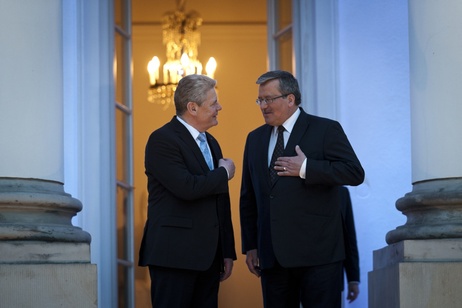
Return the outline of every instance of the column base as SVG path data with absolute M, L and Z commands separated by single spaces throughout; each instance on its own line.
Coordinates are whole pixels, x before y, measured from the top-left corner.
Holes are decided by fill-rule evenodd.
M 395 207 L 407 217 L 407 223 L 387 233 L 386 238 L 386 243 L 391 244 L 406 240 L 453 238 L 462 238 L 462 178 L 447 178 L 445 179 L 437 179 L 414 183 L 412 192 L 408 193 L 403 197 L 397 200 Z
M 90 248 L 90 244 L 86 243 L 45 242 L 33 241 L 21 241 L 0 241 L 0 264 L 17 264 L 58 263 L 91 263 Z
M 406 240 L 375 251 L 373 256 L 374 270 L 368 273 L 368 295 L 370 308 L 390 308 L 438 307 L 453 308 L 460 307 L 462 300 L 462 289 L 460 285 L 460 277 L 462 277 L 462 238 L 441 240 Z
M 72 225 L 72 217 L 76 215 L 82 208 L 81 202 L 64 192 L 64 188 L 62 183 L 38 179 L 4 178 L 0 177 L 0 241 L 32 241 L 74 243 L 91 243 L 91 236 L 80 228 Z
M 96 265 L 88 264 L 26 264 L 4 265 L 0 265 L 0 288 L 1 292 L 0 301 L 0 307 L 44 308 L 73 307 L 98 307 L 97 300 L 97 276 Z

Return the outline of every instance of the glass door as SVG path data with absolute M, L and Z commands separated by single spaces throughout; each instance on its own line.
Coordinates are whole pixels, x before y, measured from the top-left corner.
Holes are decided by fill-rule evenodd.
M 114 70 L 115 96 L 116 146 L 116 178 L 117 188 L 116 205 L 117 247 L 118 307 L 135 307 L 134 290 L 134 242 L 133 193 L 133 163 L 132 100 L 132 86 L 131 47 L 132 43 L 131 22 L 131 0 L 114 0 L 115 39 Z

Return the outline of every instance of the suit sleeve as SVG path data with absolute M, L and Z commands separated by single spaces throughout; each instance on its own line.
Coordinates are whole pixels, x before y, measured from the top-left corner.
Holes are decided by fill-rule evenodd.
M 232 217 L 231 210 L 230 199 L 228 194 L 221 194 L 218 198 L 218 203 L 219 205 L 217 210 L 220 221 L 220 236 L 222 244 L 222 252 L 224 258 L 230 258 L 234 260 L 237 259 L 235 247 L 234 232 L 232 222 Z
M 307 155 L 306 172 L 306 177 L 305 182 L 308 184 L 334 185 L 348 185 L 355 186 L 362 183 L 365 175 L 362 167 L 348 139 L 339 123 L 335 121 L 329 121 L 323 130 L 319 132 L 322 152 L 313 157 Z
M 220 222 L 220 234 L 222 250 L 223 258 L 229 258 L 235 260 L 237 259 L 236 254 L 235 247 L 234 232 L 232 222 L 231 203 L 229 193 L 222 193 L 217 196 L 217 212 Z M 213 153 L 214 159 L 218 160 L 223 157 L 221 149 L 216 139 L 210 136 L 208 138 L 209 144 Z
M 342 187 L 341 191 L 342 211 L 342 215 L 344 227 L 345 251 L 346 257 L 344 261 L 344 267 L 348 282 L 355 281 L 359 282 L 360 280 L 359 255 L 358 251 L 354 220 L 352 208 L 351 200 L 348 189 L 346 187 Z
M 257 248 L 257 219 L 258 215 L 255 197 L 255 193 L 253 189 L 252 181 L 251 181 L 248 157 L 249 153 L 249 146 L 251 143 L 248 136 L 244 152 L 242 179 L 241 184 L 240 207 L 241 238 L 242 246 L 242 252 L 244 255 L 248 251 Z

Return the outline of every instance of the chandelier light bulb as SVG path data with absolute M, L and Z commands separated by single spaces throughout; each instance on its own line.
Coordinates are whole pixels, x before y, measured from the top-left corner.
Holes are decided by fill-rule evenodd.
M 148 64 L 148 71 L 150 79 L 150 83 L 151 85 L 155 85 L 157 80 L 159 79 L 159 73 L 160 61 L 158 57 L 156 56 L 154 56 Z
M 203 68 L 202 64 L 198 59 L 198 48 L 201 42 L 199 28 L 202 23 L 202 19 L 198 13 L 194 11 L 185 14 L 184 8 L 186 0 L 177 1 L 177 10 L 174 12 L 167 12 L 162 19 L 162 41 L 166 48 L 166 61 L 162 67 L 162 72 L 160 72 L 160 62 L 159 58 L 155 56 L 148 64 L 147 68 L 149 74 L 150 86 L 148 90 L 148 101 L 162 105 L 165 110 L 174 100 L 174 93 L 178 83 L 181 78 L 187 75 L 194 74 L 202 74 Z M 205 67 L 205 74 L 211 78 L 213 78 L 217 65 L 216 61 L 212 56 Z
M 214 74 L 217 66 L 217 63 L 214 57 L 211 57 L 207 63 L 205 69 L 207 76 L 211 78 L 214 78 Z

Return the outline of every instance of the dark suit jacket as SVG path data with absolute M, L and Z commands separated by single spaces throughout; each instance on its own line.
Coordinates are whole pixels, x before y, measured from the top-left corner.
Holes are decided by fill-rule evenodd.
M 284 152 L 283 156 L 296 156 L 295 148 L 298 144 L 307 157 L 306 172 L 306 180 L 299 177 L 280 177 L 272 187 L 269 180 L 268 165 L 268 147 L 272 126 L 264 125 L 248 134 L 244 155 L 240 207 L 242 246 L 242 253 L 258 248 L 261 269 L 268 268 L 273 266 L 276 259 L 284 267 L 314 266 L 343 260 L 345 256 L 340 206 L 339 185 L 360 185 L 364 179 L 364 171 L 339 123 L 335 121 L 310 115 L 302 111 L 294 126 Z
M 341 201 L 341 210 L 343 221 L 344 230 L 345 248 L 345 259 L 343 263 L 344 269 L 348 282 L 354 281 L 359 282 L 360 280 L 359 255 L 358 251 L 354 219 L 352 207 L 351 200 L 348 188 L 344 187 L 340 187 Z
M 185 126 L 174 117 L 170 122 L 152 133 L 146 145 L 145 160 L 145 170 L 148 180 L 148 217 L 145 227 L 139 255 L 139 265 L 143 266 L 150 265 L 193 270 L 205 270 L 210 267 L 218 250 L 220 257 L 236 259 L 233 230 L 231 216 L 227 170 L 222 167 L 209 170 L 205 160 L 197 144 Z M 218 160 L 223 157 L 218 143 L 208 132 L 207 137 L 216 168 Z

